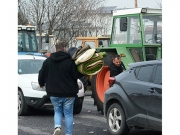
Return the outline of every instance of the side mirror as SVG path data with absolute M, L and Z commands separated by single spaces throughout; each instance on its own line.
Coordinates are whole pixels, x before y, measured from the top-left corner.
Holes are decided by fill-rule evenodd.
M 127 31 L 127 17 L 122 17 L 120 20 L 120 31 Z
M 49 43 L 49 34 L 46 34 L 45 38 L 45 42 L 48 43 Z

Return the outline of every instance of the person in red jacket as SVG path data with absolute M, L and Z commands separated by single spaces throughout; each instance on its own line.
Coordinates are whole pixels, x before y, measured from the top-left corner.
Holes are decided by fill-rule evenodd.
M 66 130 L 66 134 L 71 135 L 72 135 L 73 125 L 73 107 L 75 98 L 77 95 L 79 88 L 78 89 L 77 79 L 83 76 L 82 74 L 78 72 L 77 68 L 74 61 L 72 60 L 70 55 L 65 51 L 65 44 L 62 42 L 58 42 L 56 45 L 56 52 L 51 54 L 44 62 L 40 71 L 39 72 L 38 81 L 41 88 L 45 86 L 46 86 L 46 90 L 47 94 L 50 98 L 54 108 L 54 126 L 55 130 L 53 135 L 59 135 L 60 133 L 61 128 L 62 124 L 62 117 L 64 113 L 65 118 Z

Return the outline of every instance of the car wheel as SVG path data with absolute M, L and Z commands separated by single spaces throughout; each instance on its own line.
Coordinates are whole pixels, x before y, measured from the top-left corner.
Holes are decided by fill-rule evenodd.
M 112 135 L 127 135 L 129 131 L 129 129 L 126 123 L 126 120 L 124 112 L 122 108 L 119 104 L 115 103 L 111 105 L 108 110 L 107 115 L 107 121 L 109 130 Z
M 84 87 L 84 93 L 87 89 L 88 81 L 88 77 L 86 76 L 84 76 L 78 79 L 83 83 Z
M 18 91 L 18 116 L 26 115 L 28 111 L 28 106 L 25 101 L 24 98 L 24 97 L 23 93 L 19 90 Z
M 76 97 L 74 103 L 73 115 L 74 114 L 79 114 L 81 112 L 83 104 L 84 98 L 85 97 Z
M 74 107 L 73 114 L 79 114 L 80 113 L 82 109 L 83 103 L 80 104 Z

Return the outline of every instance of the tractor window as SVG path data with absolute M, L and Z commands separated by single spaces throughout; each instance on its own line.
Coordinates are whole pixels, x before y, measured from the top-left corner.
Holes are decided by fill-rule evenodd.
M 138 16 L 133 16 L 131 17 L 127 17 L 127 31 L 120 31 L 120 22 L 121 18 L 114 18 L 114 24 L 113 31 L 112 40 L 112 44 L 141 44 L 141 40 L 140 29 L 139 19 Z
M 25 51 L 30 51 L 29 43 L 30 45 L 29 40 L 29 39 L 27 34 L 25 34 Z
M 18 51 L 21 52 L 37 52 L 38 50 L 37 40 L 36 38 L 35 31 L 31 31 L 21 30 L 23 31 L 18 31 Z
M 129 38 L 127 40 L 128 44 L 141 44 L 141 39 L 140 30 L 140 26 L 139 21 L 137 16 L 133 17 L 129 17 L 128 19 L 128 22 L 129 26 L 128 24 L 129 31 L 128 36 Z
M 98 43 L 99 41 L 98 47 L 108 47 L 109 45 L 109 40 L 99 40 Z
M 146 57 L 146 61 L 152 60 L 156 60 L 157 51 L 157 47 L 146 47 L 145 50 Z
M 131 54 L 135 61 L 136 62 L 145 61 L 143 59 L 143 55 L 142 48 L 132 48 L 130 49 L 129 49 Z
M 127 36 L 125 35 L 127 35 L 127 31 L 120 31 L 120 19 L 122 18 L 114 18 L 113 31 L 112 40 L 112 44 L 124 44 L 126 40 Z
M 82 40 L 77 40 L 76 47 L 77 48 L 81 46 L 82 46 Z
M 23 36 L 21 32 L 18 32 L 18 51 L 23 51 L 23 43 L 22 38 L 23 40 L 22 36 Z
M 143 19 L 144 31 L 144 40 L 146 44 L 161 44 L 162 40 L 162 16 L 160 15 L 143 15 Z
M 85 41 L 84 46 L 88 45 L 92 48 L 96 48 L 96 46 L 95 42 L 92 42 L 88 41 L 90 42 L 86 42 Z

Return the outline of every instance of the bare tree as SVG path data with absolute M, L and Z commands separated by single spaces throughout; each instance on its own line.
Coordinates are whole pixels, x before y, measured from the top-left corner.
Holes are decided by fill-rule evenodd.
M 28 10 L 28 17 L 31 21 L 31 23 L 36 25 L 38 30 L 40 30 L 44 22 L 45 13 L 46 9 L 47 1 L 45 0 L 26 0 L 26 1 L 28 4 L 27 8 Z
M 85 36 L 87 32 L 94 34 L 94 30 L 95 31 L 96 35 L 99 35 L 103 28 L 105 34 L 105 26 L 103 26 L 104 22 L 101 18 L 100 13 L 99 15 L 100 10 L 99 9 L 98 14 L 94 15 L 93 16 L 96 16 L 93 19 L 92 16 L 96 11 L 100 7 L 104 4 L 104 0 L 55 0 L 20 0 L 24 3 L 23 6 L 24 12 L 26 16 L 27 16 L 30 23 L 37 26 L 37 30 L 40 31 L 43 23 L 43 30 L 47 30 L 45 31 L 49 33 L 47 34 L 52 34 L 56 33 L 57 37 L 58 36 L 59 40 L 64 40 L 70 43 L 71 45 L 75 41 L 75 37 L 78 36 Z M 92 25 L 95 23 L 96 21 L 96 25 Z M 96 17 L 100 18 L 97 19 Z
M 18 0 L 18 25 L 27 25 L 28 24 L 28 20 L 26 16 L 25 11 L 23 4 L 24 3 L 20 0 Z

